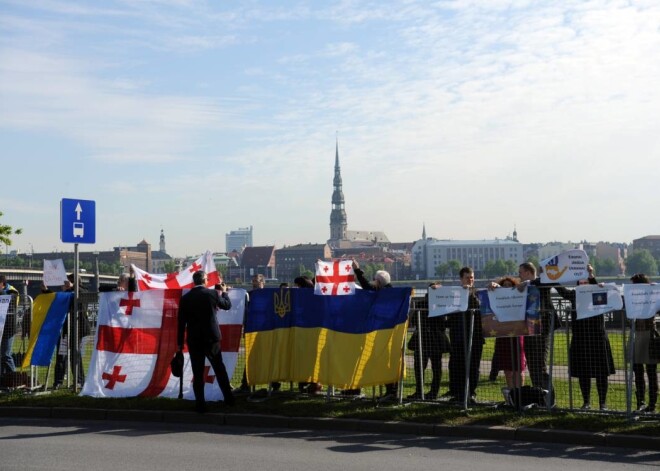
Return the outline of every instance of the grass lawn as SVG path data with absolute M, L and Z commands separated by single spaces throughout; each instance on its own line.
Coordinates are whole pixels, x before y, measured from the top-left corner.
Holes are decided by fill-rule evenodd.
M 373 400 L 336 400 L 328 401 L 322 396 L 308 397 L 285 392 L 278 394 L 263 402 L 248 402 L 245 397 L 238 397 L 236 406 L 229 411 L 221 406 L 211 406 L 211 410 L 233 413 L 273 414 L 294 417 L 318 417 L 431 423 L 453 425 L 500 425 L 512 427 L 529 427 L 660 436 L 660 421 L 631 421 L 620 415 L 588 414 L 557 412 L 550 414 L 542 410 L 531 410 L 521 414 L 514 411 L 478 406 L 466 412 L 456 407 L 441 403 L 425 404 L 419 403 L 402 406 L 379 407 Z M 18 392 L 0 395 L 0 406 L 14 406 L 138 410 L 191 410 L 193 403 L 189 401 L 156 398 L 152 399 L 140 398 L 103 399 L 77 396 L 67 390 L 60 390 L 50 394 L 30 395 Z

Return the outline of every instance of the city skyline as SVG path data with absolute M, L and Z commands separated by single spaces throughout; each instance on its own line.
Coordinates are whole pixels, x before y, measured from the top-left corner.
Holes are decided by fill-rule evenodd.
M 579 240 L 631 243 L 636 238 L 660 233 L 660 223 L 645 209 L 658 199 L 659 146 L 660 70 L 660 6 L 648 1 L 530 2 L 524 0 L 355 3 L 285 2 L 276 7 L 257 1 L 231 8 L 198 1 L 106 2 L 102 6 L 85 2 L 0 0 L 0 97 L 0 143 L 3 147 L 3 185 L 0 223 L 23 229 L 10 248 L 25 252 L 71 251 L 73 246 L 59 242 L 59 202 L 63 197 L 97 201 L 97 243 L 79 250 L 108 250 L 116 246 L 132 246 L 144 238 L 156 247 L 160 230 L 165 230 L 168 253 L 180 257 L 223 248 L 226 232 L 253 224 L 255 246 L 326 242 L 329 238 L 333 171 L 337 135 L 348 229 L 384 231 L 393 243 L 418 240 L 424 223 L 428 236 L 459 240 L 505 237 L 516 227 L 522 243 Z

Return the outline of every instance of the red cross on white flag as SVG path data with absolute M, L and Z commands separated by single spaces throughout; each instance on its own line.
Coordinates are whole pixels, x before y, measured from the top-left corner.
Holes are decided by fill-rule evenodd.
M 136 293 L 119 291 L 100 293 L 99 310 L 94 349 L 81 394 L 96 397 L 178 397 L 179 379 L 171 375 L 170 362 L 177 348 L 177 313 L 182 290 L 151 290 Z M 244 289 L 232 289 L 228 292 L 232 305 L 231 310 L 217 310 L 216 317 L 222 335 L 221 346 L 223 360 L 229 376 L 233 375 L 241 340 L 246 294 Z M 219 400 L 223 397 L 207 359 L 205 367 L 205 395 L 208 400 Z M 184 346 L 184 379 L 183 398 L 194 399 L 191 383 L 193 374 L 188 352 Z
M 340 260 L 332 262 L 317 261 L 316 265 L 315 286 L 315 294 L 320 295 L 351 295 L 355 293 L 356 286 L 355 283 L 355 276 L 351 260 Z
M 132 264 L 131 266 L 137 281 L 139 291 L 144 291 L 152 289 L 170 289 L 189 288 L 193 286 L 192 276 L 195 271 L 204 270 L 207 274 L 207 287 L 211 287 L 221 282 L 222 278 L 214 263 L 212 252 L 207 251 L 189 266 L 180 272 L 165 274 L 150 274 Z

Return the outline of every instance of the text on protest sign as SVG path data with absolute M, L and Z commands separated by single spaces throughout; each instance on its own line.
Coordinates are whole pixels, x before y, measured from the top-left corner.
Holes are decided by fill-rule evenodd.
M 577 319 L 583 319 L 622 309 L 623 305 L 623 301 L 618 288 L 615 284 L 607 284 L 602 287 L 595 285 L 581 285 L 576 288 L 576 303 Z
M 588 273 L 587 266 L 589 262 L 588 256 L 584 250 L 574 249 L 559 254 L 544 260 L 540 263 L 542 270 L 540 277 L 541 283 L 574 283 L 579 280 L 588 278 Z
M 624 293 L 626 313 L 627 318 L 632 319 L 648 319 L 653 318 L 660 309 L 660 285 L 656 284 L 624 284 Z
M 429 301 L 429 317 L 440 316 L 450 314 L 456 312 L 466 311 L 468 307 L 468 298 L 469 290 L 459 286 L 445 287 L 430 288 L 428 292 Z
M 43 259 L 43 282 L 47 287 L 62 286 L 67 279 L 66 273 L 63 261 L 62 259 L 48 260 Z
M 0 337 L 2 336 L 8 310 L 11 300 L 12 295 L 0 295 Z

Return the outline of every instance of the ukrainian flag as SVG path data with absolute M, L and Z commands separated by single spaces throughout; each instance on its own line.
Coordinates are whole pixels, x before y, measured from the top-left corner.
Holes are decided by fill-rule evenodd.
M 53 353 L 59 339 L 60 333 L 70 307 L 74 294 L 70 292 L 42 293 L 34 301 L 31 327 L 28 348 L 22 364 L 22 369 L 31 366 L 46 366 L 50 365 Z
M 374 291 L 359 290 L 351 296 L 327 296 L 315 295 L 312 289 L 266 288 L 250 292 L 250 302 L 245 326 L 246 362 L 247 379 L 250 384 L 264 384 L 275 381 L 319 382 L 343 388 L 353 388 L 397 382 L 404 371 L 402 347 L 407 327 L 408 313 L 412 288 L 391 288 Z

